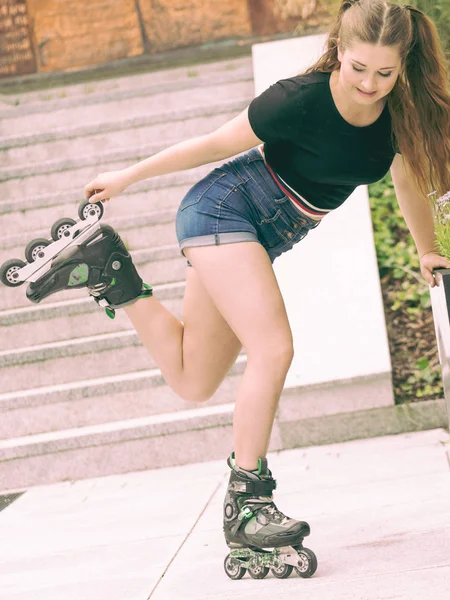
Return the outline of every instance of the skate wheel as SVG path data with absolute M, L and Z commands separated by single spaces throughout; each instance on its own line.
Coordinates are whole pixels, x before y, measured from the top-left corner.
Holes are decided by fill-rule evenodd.
M 44 238 L 38 238 L 29 242 L 25 249 L 25 257 L 28 263 L 34 262 L 38 258 L 40 258 L 39 254 L 48 246 L 49 246 L 51 242 Z
M 238 580 L 242 578 L 245 574 L 246 568 L 241 565 L 239 560 L 233 557 L 229 554 L 225 559 L 224 564 L 224 568 L 226 573 L 228 577 L 234 580 Z
M 0 268 L 0 281 L 5 285 L 9 287 L 16 287 L 21 285 L 25 282 L 19 280 L 17 272 L 23 267 L 26 266 L 25 262 L 19 259 L 11 259 L 2 264 Z
M 78 211 L 78 215 L 81 220 L 86 220 L 90 216 L 96 215 L 99 221 L 102 217 L 104 212 L 104 208 L 101 202 L 93 203 L 88 202 L 90 201 L 83 201 L 79 206 Z
M 291 574 L 293 570 L 293 566 L 289 564 L 285 564 L 280 561 L 280 565 L 271 567 L 272 572 L 275 577 L 281 579 L 288 578 Z
M 299 547 L 301 548 L 295 548 L 297 552 L 299 560 L 298 565 L 295 569 L 299 576 L 303 578 L 307 578 L 312 577 L 316 571 L 318 563 L 317 558 L 313 551 L 307 548 Z
M 250 575 L 253 579 L 262 579 L 266 577 L 269 572 L 269 568 L 263 565 L 256 561 L 252 560 L 248 568 L 248 571 Z
M 65 232 L 69 230 L 72 226 L 76 224 L 76 221 L 70 218 L 61 218 L 52 225 L 51 232 L 51 236 L 54 241 L 58 241 L 60 239 L 65 236 Z M 66 235 L 70 235 L 69 233 Z

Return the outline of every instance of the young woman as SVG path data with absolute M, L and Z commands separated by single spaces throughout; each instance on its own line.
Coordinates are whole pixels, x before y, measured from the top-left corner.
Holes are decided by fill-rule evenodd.
M 100 174 L 85 187 L 85 196 L 92 202 L 105 201 L 119 195 L 126 187 L 142 179 L 186 169 L 242 154 L 211 172 L 188 192 L 178 211 L 176 226 L 180 247 L 188 263 L 182 323 L 151 296 L 150 286 L 144 286 L 121 242 L 111 228 L 103 227 L 92 250 L 86 245 L 55 269 L 75 269 L 77 264 L 103 261 L 104 271 L 88 277 L 87 286 L 99 303 L 114 308 L 123 306 L 142 341 L 159 366 L 168 384 L 183 398 L 195 401 L 207 400 L 215 392 L 244 345 L 248 359 L 234 412 L 234 453 L 230 458 L 231 476 L 224 507 L 224 529 L 228 546 L 278 547 L 295 544 L 310 532 L 308 524 L 285 517 L 275 506 L 271 497 L 275 484 L 265 460 L 275 412 L 293 355 L 292 337 L 284 305 L 271 263 L 316 227 L 327 214 L 341 205 L 358 185 L 376 182 L 391 169 L 398 201 L 419 253 L 422 274 L 430 285 L 434 286 L 433 269 L 450 265 L 436 250 L 432 212 L 425 195 L 435 190 L 442 193 L 450 189 L 450 104 L 445 63 L 435 26 L 420 10 L 379 0 L 344 0 L 331 31 L 324 55 L 306 73 L 280 81 L 253 100 L 248 109 L 213 133 L 179 143 L 124 170 Z

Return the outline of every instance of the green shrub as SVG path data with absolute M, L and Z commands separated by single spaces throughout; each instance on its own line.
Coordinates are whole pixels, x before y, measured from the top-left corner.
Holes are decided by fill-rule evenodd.
M 375 243 L 389 337 L 393 366 L 394 388 L 396 403 L 443 396 L 441 372 L 437 354 L 437 349 L 432 330 L 431 303 L 429 288 L 420 273 L 420 264 L 415 245 L 399 209 L 391 177 L 388 173 L 381 181 L 369 186 L 369 192 Z M 424 329 L 428 330 L 428 336 L 424 336 Z M 417 325 L 426 322 L 426 327 Z

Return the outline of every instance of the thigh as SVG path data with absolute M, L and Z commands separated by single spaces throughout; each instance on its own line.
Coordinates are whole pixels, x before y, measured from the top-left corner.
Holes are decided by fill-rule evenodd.
M 212 393 L 220 383 L 233 365 L 242 347 L 241 343 L 216 306 L 202 282 L 197 270 L 189 266 L 187 270 L 186 289 L 184 297 L 182 318 L 184 325 L 183 348 L 183 364 L 189 372 L 187 376 L 195 381 L 201 379 L 201 387 Z
M 256 242 L 247 242 L 215 246 L 186 248 L 185 253 L 198 275 L 210 298 L 229 326 L 249 354 L 262 354 L 266 348 L 270 354 L 278 349 L 287 349 L 292 346 L 292 337 L 284 302 L 273 269 L 269 255 L 262 245 Z

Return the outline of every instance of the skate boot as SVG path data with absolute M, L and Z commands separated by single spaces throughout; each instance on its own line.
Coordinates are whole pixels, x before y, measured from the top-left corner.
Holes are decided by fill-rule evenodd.
M 104 307 L 109 317 L 114 318 L 116 308 L 124 307 L 141 297 L 152 296 L 152 287 L 143 283 L 134 266 L 131 258 L 120 237 L 110 226 L 98 224 L 103 211 L 99 212 L 97 205 L 84 202 L 80 207 L 81 217 L 77 222 L 71 219 L 61 219 L 54 224 L 51 233 L 54 241 L 38 238 L 29 243 L 25 251 L 28 264 L 18 259 L 13 259 L 4 263 L 0 269 L 0 278 L 3 283 L 11 287 L 19 286 L 26 281 L 30 282 L 26 294 L 28 299 L 36 303 L 59 291 L 87 287 L 90 294 L 100 306 Z
M 247 471 L 238 467 L 232 454 L 227 463 L 232 470 L 224 503 L 224 531 L 226 542 L 231 550 L 224 563 L 225 572 L 232 579 L 242 579 L 247 569 L 253 579 L 263 579 L 270 569 L 276 578 L 287 578 L 294 569 L 303 578 L 311 577 L 317 569 L 317 559 L 313 552 L 302 545 L 304 538 L 311 533 L 308 523 L 289 518 L 279 511 L 273 501 L 272 492 L 277 486 L 267 465 L 267 458 L 259 459 L 258 469 L 254 471 Z

